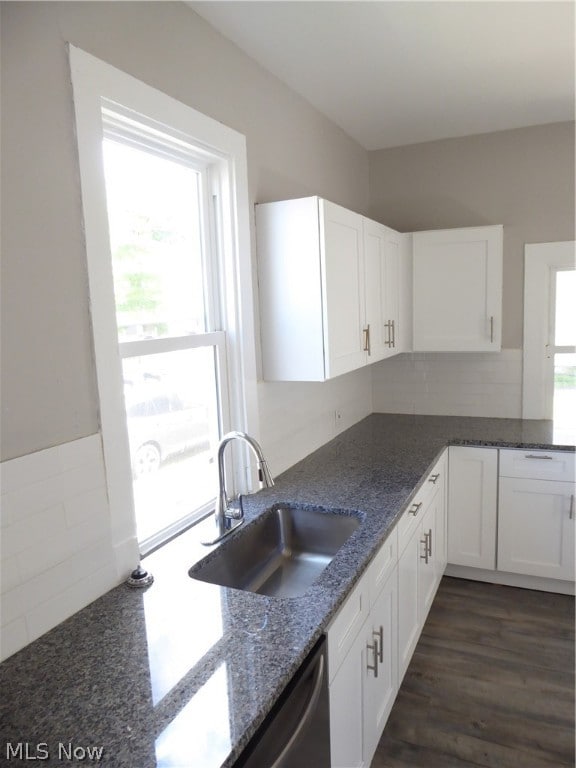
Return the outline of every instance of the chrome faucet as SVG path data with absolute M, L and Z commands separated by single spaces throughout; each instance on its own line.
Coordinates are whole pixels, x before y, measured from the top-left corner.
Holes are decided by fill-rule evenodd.
M 214 544 L 243 523 L 244 519 L 241 496 L 239 496 L 237 505 L 233 506 L 233 500 L 229 499 L 226 488 L 224 456 L 226 447 L 230 442 L 237 439 L 246 443 L 252 450 L 256 457 L 258 464 L 259 488 L 265 488 L 273 486 L 274 482 L 261 448 L 257 441 L 244 432 L 233 431 L 226 434 L 221 438 L 217 451 L 218 477 L 218 488 L 214 517 L 216 524 L 216 538 L 208 542 L 203 542 L 207 545 Z

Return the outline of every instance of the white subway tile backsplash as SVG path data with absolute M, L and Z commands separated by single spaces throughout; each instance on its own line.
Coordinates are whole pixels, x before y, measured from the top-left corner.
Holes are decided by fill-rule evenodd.
M 72 527 L 92 519 L 97 518 L 102 521 L 103 526 L 109 527 L 110 523 L 109 518 L 109 510 L 107 493 L 105 487 L 99 487 L 89 491 L 83 492 L 65 500 L 64 505 L 65 515 L 67 526 Z
M 14 556 L 30 547 L 43 546 L 46 541 L 58 536 L 63 536 L 67 526 L 63 504 L 58 504 L 52 507 L 37 512 L 32 519 L 28 516 L 23 518 L 16 519 L 10 524 L 4 527 L 2 531 L 2 548 Z
M 0 464 L 0 489 L 2 494 L 24 487 L 29 484 L 32 478 L 34 483 L 59 474 L 61 470 L 58 454 L 55 449 L 46 449 L 32 454 L 7 461 Z
M 60 465 L 63 472 L 84 466 L 99 463 L 102 452 L 102 445 L 100 433 L 85 438 L 61 445 L 57 448 Z
M 80 581 L 74 583 L 54 597 L 47 600 L 27 613 L 26 621 L 30 642 L 36 639 L 84 607 L 115 586 L 115 582 L 110 575 L 110 568 L 108 564 L 91 573 Z
M 22 579 L 26 581 L 62 563 L 66 564 L 70 577 L 74 579 L 73 568 L 74 557 L 84 556 L 83 550 L 96 542 L 105 541 L 110 550 L 108 530 L 99 519 L 85 521 L 85 522 L 71 529 L 67 529 L 61 534 L 46 539 L 43 545 L 30 547 L 18 555 L 19 567 Z
M 38 482 L 35 477 L 31 474 L 27 483 L 2 495 L 2 526 L 9 525 L 18 520 L 35 515 L 62 502 L 65 498 L 71 498 L 83 492 L 89 491 L 105 485 L 105 474 L 102 459 L 74 469 L 67 470 Z
M 260 416 L 261 440 L 272 474 L 278 474 L 294 464 L 328 441 L 372 412 L 372 376 L 370 366 L 322 383 L 292 382 L 281 383 L 259 382 L 258 389 Z M 336 425 L 335 412 L 338 408 L 341 415 L 340 423 Z
M 2 628 L 0 639 L 0 659 L 4 659 L 20 650 L 31 642 L 25 620 L 22 616 Z
M 22 583 L 22 579 L 19 568 L 18 562 L 18 558 L 7 554 L 8 550 L 4 548 L 3 541 L 0 560 L 0 594 L 13 589 Z
M 521 414 L 522 350 L 511 349 L 496 353 L 414 353 L 400 355 L 373 366 L 373 395 L 374 411 L 379 412 L 510 418 L 519 418 Z
M 0 658 L 5 658 L 58 624 L 118 583 L 118 577 L 112 541 L 111 524 L 101 440 L 97 434 L 2 464 L 2 574 L 0 612 L 1 636 Z

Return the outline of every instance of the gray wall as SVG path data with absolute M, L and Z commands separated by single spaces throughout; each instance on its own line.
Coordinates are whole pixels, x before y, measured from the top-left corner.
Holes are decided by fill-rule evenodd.
M 370 152 L 370 182 L 371 216 L 401 231 L 408 231 L 493 224 L 504 224 L 503 348 L 520 348 L 522 344 L 523 314 L 523 252 L 525 243 L 573 240 L 575 208 L 574 185 L 574 123 L 559 123 Z
M 92 348 L 78 165 L 74 131 L 72 94 L 66 47 L 68 41 L 239 131 L 247 136 L 250 195 L 253 203 L 316 193 L 365 214 L 368 207 L 368 153 L 321 115 L 214 30 L 184 4 L 167 2 L 4 2 L 1 7 L 2 123 L 2 460 L 8 459 L 85 436 L 98 431 L 98 404 Z

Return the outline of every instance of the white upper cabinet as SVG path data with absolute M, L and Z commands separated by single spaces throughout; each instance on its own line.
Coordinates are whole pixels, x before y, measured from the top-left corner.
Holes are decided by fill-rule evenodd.
M 376 362 L 405 350 L 405 330 L 402 326 L 401 313 L 402 269 L 407 236 L 369 219 L 363 219 L 365 267 L 366 322 L 369 327 L 370 362 Z
M 502 306 L 502 249 L 503 229 L 501 225 L 420 232 L 413 233 L 413 351 L 498 351 L 501 347 Z
M 406 249 L 407 237 L 368 220 L 356 213 L 317 197 L 256 205 L 256 222 L 259 274 L 261 333 L 264 379 L 270 381 L 322 381 L 343 374 L 401 351 L 399 319 L 400 261 Z
M 320 263 L 323 286 L 324 336 L 326 353 L 325 366 L 325 378 L 330 378 L 364 366 L 369 343 L 369 330 L 365 321 L 365 287 L 362 216 L 325 200 L 319 200 L 320 242 Z

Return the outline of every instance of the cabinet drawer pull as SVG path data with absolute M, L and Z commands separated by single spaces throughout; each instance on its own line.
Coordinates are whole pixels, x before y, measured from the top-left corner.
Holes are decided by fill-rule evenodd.
M 383 663 L 383 627 L 381 624 L 378 631 L 373 631 L 373 636 L 377 638 L 378 656 L 379 663 Z
M 390 347 L 392 346 L 392 342 L 391 325 L 390 321 L 386 321 L 388 322 L 384 323 L 384 327 L 387 331 L 386 335 L 386 339 L 384 343 L 385 347 Z
M 428 479 L 428 481 L 434 484 L 435 484 L 440 476 L 440 473 L 438 473 L 431 475 Z
M 432 554 L 432 529 L 429 529 L 428 538 L 428 554 L 431 558 Z
M 367 644 L 367 649 L 372 652 L 372 657 L 373 665 L 367 664 L 367 670 L 374 672 L 374 677 L 377 678 L 378 676 L 378 644 L 376 640 L 373 644 Z
M 569 514 L 569 518 L 570 520 L 574 519 L 574 513 L 575 495 L 571 493 L 570 505 Z
M 418 502 L 420 503 L 415 503 L 410 507 L 409 512 L 411 514 L 415 516 L 419 513 L 418 512 L 422 506 L 423 502 Z
M 424 560 L 427 565 L 429 561 L 429 550 L 428 537 L 429 539 L 428 533 L 424 533 L 424 539 L 420 541 L 422 542 L 420 543 L 424 545 L 424 554 L 420 554 L 420 559 Z
M 363 330 L 364 338 L 364 342 L 363 351 L 364 351 L 368 352 L 369 356 L 371 354 L 370 343 L 370 324 L 368 324 L 366 328 Z
M 396 345 L 395 342 L 395 322 L 393 319 L 391 322 L 392 336 L 392 340 L 391 345 L 394 349 Z
M 494 317 L 490 315 L 490 342 L 493 343 L 494 341 Z
M 538 459 L 549 460 L 553 460 L 554 457 L 547 455 L 543 455 L 529 454 L 524 456 L 524 458 L 529 459 Z

